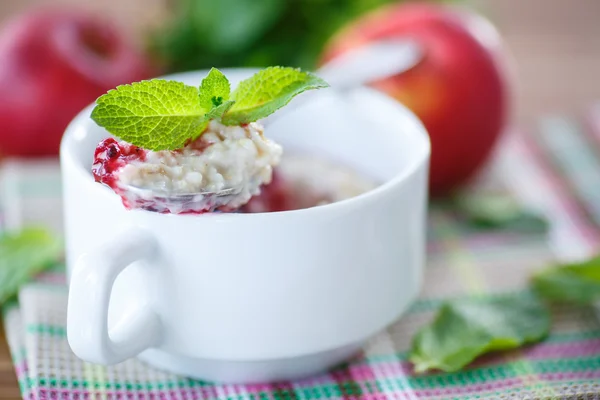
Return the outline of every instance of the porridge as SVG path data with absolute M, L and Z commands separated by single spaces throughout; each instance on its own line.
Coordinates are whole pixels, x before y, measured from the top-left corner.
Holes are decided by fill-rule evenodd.
M 251 197 L 260 193 L 260 186 L 271 182 L 273 167 L 279 163 L 282 151 L 281 146 L 264 137 L 262 125 L 254 122 L 244 126 L 226 126 L 212 120 L 206 130 L 198 139 L 177 150 L 150 151 L 110 138 L 103 141 L 96 149 L 92 170 L 96 181 L 107 184 L 121 197 L 125 206 L 129 208 L 145 208 L 153 211 L 174 213 L 237 209 L 248 202 Z M 233 194 L 226 196 L 205 196 L 185 202 L 170 202 L 159 200 L 168 196 L 192 196 L 204 192 L 220 192 L 233 189 Z
M 373 188 L 374 184 L 350 169 L 312 156 L 293 154 L 282 157 L 283 147 L 265 137 L 263 126 L 258 122 L 287 104 L 295 96 L 305 91 L 328 87 L 327 83 L 315 75 L 292 68 L 272 67 L 260 71 L 242 82 L 232 91 L 228 80 L 221 72 L 213 68 L 202 81 L 199 87 L 186 85 L 179 81 L 149 80 L 120 86 L 97 99 L 90 118 L 114 136 L 101 141 L 95 150 L 92 171 L 95 180 L 110 187 L 121 199 L 126 208 L 176 214 L 200 214 L 210 212 L 264 212 L 299 209 L 321 205 L 350 198 Z

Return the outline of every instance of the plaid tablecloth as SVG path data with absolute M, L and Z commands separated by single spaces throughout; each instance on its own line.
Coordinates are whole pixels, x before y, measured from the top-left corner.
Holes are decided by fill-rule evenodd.
M 421 326 L 429 321 L 443 300 L 468 296 L 525 296 L 528 276 L 534 271 L 555 261 L 581 259 L 595 253 L 600 243 L 600 115 L 593 112 L 582 122 L 556 117 L 544 118 L 532 133 L 512 132 L 506 136 L 489 175 L 525 205 L 545 214 L 552 223 L 548 236 L 503 231 L 481 232 L 468 227 L 450 210 L 437 207 L 431 209 L 425 286 L 421 295 L 399 322 L 374 338 L 355 359 L 331 372 L 305 380 L 268 385 L 217 385 L 176 376 L 153 369 L 134 359 L 112 367 L 95 366 L 77 359 L 69 349 L 65 335 L 66 289 L 62 270 L 47 273 L 20 291 L 18 304 L 4 306 L 5 326 L 23 396 L 32 399 L 152 399 L 288 400 L 351 399 L 385 400 L 392 399 L 567 399 L 600 399 L 600 313 L 597 308 L 556 307 L 553 311 L 553 327 L 550 336 L 542 343 L 517 350 L 485 356 L 461 372 L 416 375 L 407 359 L 411 337 Z M 43 221 L 58 229 L 61 225 L 60 184 L 56 168 L 52 164 L 36 165 L 16 163 L 5 170 L 2 192 L 6 227 L 17 227 L 24 223 Z

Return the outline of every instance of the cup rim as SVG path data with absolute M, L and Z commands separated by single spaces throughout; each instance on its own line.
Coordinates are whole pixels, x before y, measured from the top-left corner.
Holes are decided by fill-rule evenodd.
M 299 215 L 300 216 L 328 211 L 335 208 L 351 207 L 361 202 L 372 202 L 394 187 L 402 184 L 429 162 L 431 151 L 431 143 L 426 129 L 418 117 L 407 107 L 397 100 L 378 90 L 364 86 L 360 88 L 370 92 L 400 111 L 401 118 L 410 121 L 417 129 L 423 143 L 423 149 L 419 157 L 415 157 L 415 160 L 398 172 L 394 177 L 379 185 L 375 188 L 350 198 L 322 205 L 301 209 L 281 211 L 270 211 L 254 213 L 208 213 L 202 214 L 202 218 L 255 218 L 259 216 Z M 82 179 L 91 176 L 84 166 L 66 149 L 74 147 L 69 145 L 74 139 L 75 132 L 89 122 L 91 112 L 95 105 L 95 102 L 86 107 L 75 116 L 66 128 L 61 142 L 60 151 L 61 157 L 69 157 L 73 165 L 77 168 L 77 172 Z M 206 75 L 209 70 L 194 70 L 160 76 L 152 79 L 162 79 L 179 80 L 186 76 Z M 198 218 L 196 214 L 163 214 L 141 209 L 130 210 L 162 218 Z M 224 68 L 220 71 L 257 72 L 259 68 Z M 100 185 L 96 185 L 100 189 L 115 195 L 110 188 Z

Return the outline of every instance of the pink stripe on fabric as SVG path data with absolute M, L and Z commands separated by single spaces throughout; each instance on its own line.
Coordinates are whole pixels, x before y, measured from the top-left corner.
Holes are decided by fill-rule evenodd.
M 557 201 L 568 215 L 581 235 L 581 239 L 591 246 L 597 246 L 600 242 L 600 235 L 591 225 L 586 222 L 587 220 L 578 206 L 576 201 L 565 194 L 569 191 L 564 187 L 564 183 L 561 179 L 552 169 L 547 163 L 538 147 L 525 134 L 519 134 L 519 142 L 530 158 L 539 168 Z
M 386 398 L 401 399 L 411 400 L 418 399 L 413 390 L 410 386 L 408 380 L 411 375 L 414 375 L 414 371 L 411 363 L 409 362 L 396 359 L 385 362 L 370 363 L 370 366 L 378 382 L 388 379 L 393 382 L 395 386 L 402 386 L 395 389 L 393 393 L 386 391 Z
M 268 393 L 270 394 L 273 389 L 273 386 L 268 384 L 253 384 L 249 385 L 246 385 L 245 388 L 247 392 L 251 394 Z M 273 396 L 269 396 L 270 399 Z
M 465 386 L 458 386 L 450 388 L 438 389 L 433 389 L 413 390 L 417 398 L 437 396 L 448 396 L 455 395 L 474 394 L 472 395 L 498 390 L 503 390 L 516 387 L 521 387 L 522 383 L 520 379 L 516 378 L 511 378 L 507 379 L 501 380 L 488 383 L 476 384 Z
M 248 397 L 247 393 L 248 393 L 247 389 L 245 385 L 241 385 L 237 384 L 235 385 L 227 385 L 225 390 L 225 393 L 234 397 Z
M 370 395 L 366 382 L 375 382 L 377 378 L 371 368 L 365 368 L 366 364 L 356 364 L 351 364 L 345 368 L 332 371 L 330 374 L 336 381 L 341 390 L 344 391 L 344 385 L 349 383 L 359 388 L 361 393 L 360 398 L 365 399 L 377 400 L 379 398 L 376 391 Z M 354 398 L 358 396 L 351 393 L 344 393 L 343 396 L 346 399 Z
M 588 357 L 596 355 L 600 355 L 600 339 L 593 339 L 589 340 L 586 340 L 574 342 L 556 343 L 541 343 L 526 349 L 522 350 L 522 354 L 529 359 L 567 358 Z
M 365 362 L 354 364 L 349 367 L 350 373 L 355 380 L 360 380 L 371 381 L 376 382 L 377 378 L 376 374 L 374 373 L 372 365 Z
M 89 392 L 83 389 L 63 388 L 32 388 L 32 394 L 36 395 L 40 399 L 54 399 L 58 395 L 67 395 L 67 398 L 72 398 L 68 396 L 81 396 L 78 398 L 86 398 L 88 397 L 93 398 L 94 393 Z M 109 393 L 107 392 L 101 392 L 104 393 Z
M 586 370 L 588 371 L 574 372 L 565 372 L 547 373 L 543 373 L 539 375 L 543 380 L 548 381 L 563 381 L 570 382 L 580 380 L 596 379 L 600 379 L 600 370 Z
M 597 104 L 589 109 L 584 120 L 585 125 L 589 128 L 584 130 L 596 143 L 597 146 L 600 147 L 600 104 Z
M 211 385 L 207 386 L 203 386 L 200 390 L 202 394 L 203 398 L 219 398 L 218 394 L 216 390 L 217 386 L 215 385 Z M 195 391 L 194 389 L 194 396 L 197 392 L 196 389 Z
M 22 361 L 19 363 L 14 365 L 15 373 L 16 374 L 18 379 L 25 377 L 28 371 L 28 366 L 26 361 Z

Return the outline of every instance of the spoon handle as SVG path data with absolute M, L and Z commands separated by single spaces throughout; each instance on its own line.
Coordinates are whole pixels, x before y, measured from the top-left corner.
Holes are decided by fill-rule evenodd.
M 405 72 L 415 66 L 422 59 L 422 52 L 420 47 L 413 39 L 395 39 L 371 43 L 343 54 L 326 63 L 316 73 L 331 85 L 335 90 L 342 90 L 362 85 Z
M 370 43 L 356 49 L 346 52 L 323 65 L 316 73 L 318 75 L 330 84 L 331 88 L 339 93 L 381 79 L 406 72 L 416 65 L 424 56 L 421 48 L 413 39 L 403 38 Z M 288 107 L 269 117 L 262 122 L 267 126 L 312 98 L 316 93 L 305 93 L 294 99 L 292 107 Z

